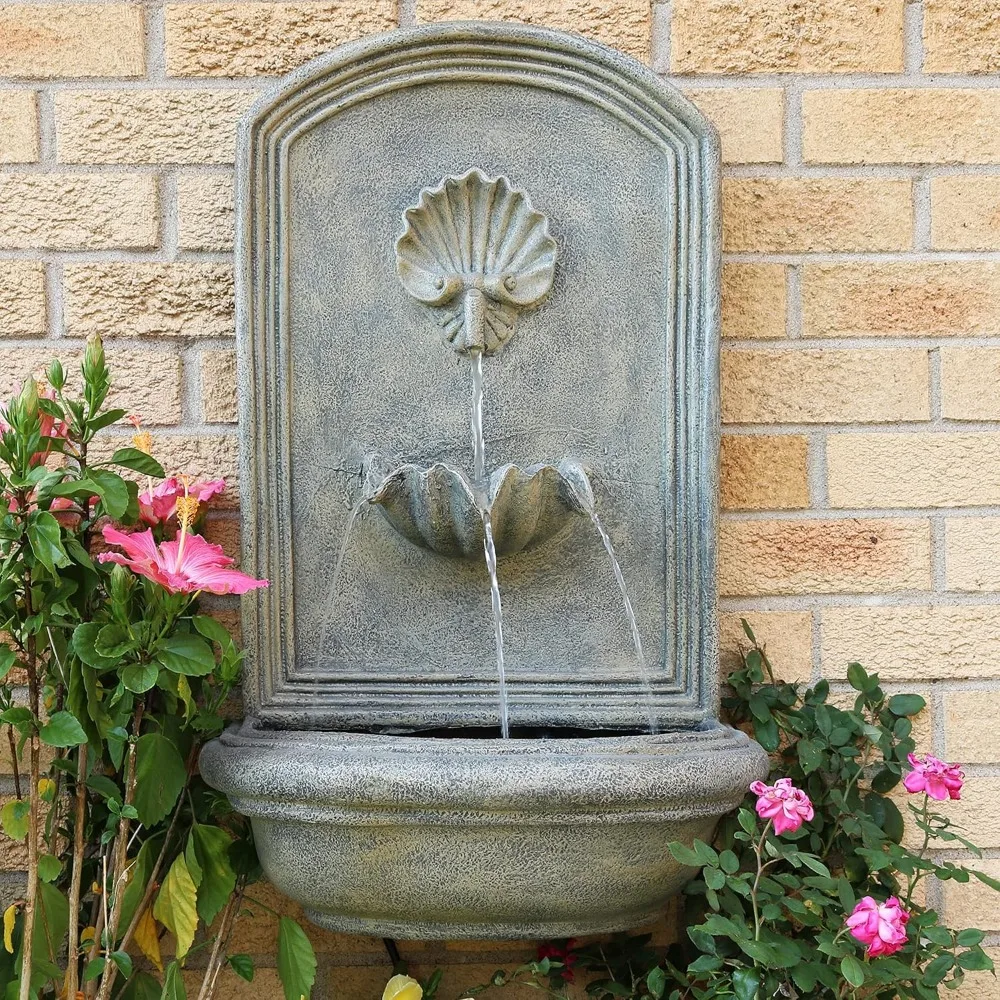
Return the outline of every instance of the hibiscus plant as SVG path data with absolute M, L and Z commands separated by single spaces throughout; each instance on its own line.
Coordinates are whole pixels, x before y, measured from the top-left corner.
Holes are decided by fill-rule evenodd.
M 13 795 L 0 812 L 4 835 L 25 846 L 26 890 L 5 909 L 0 953 L 0 995 L 5 1000 L 53 997 L 81 1000 L 185 1000 L 191 987 L 199 1000 L 209 1000 L 225 965 L 248 980 L 255 974 L 250 956 L 228 953 L 234 923 L 256 906 L 247 888 L 260 874 L 249 825 L 198 778 L 198 749 L 222 730 L 227 703 L 239 678 L 242 657 L 227 628 L 197 608 L 201 594 L 236 594 L 265 584 L 235 570 L 229 557 L 199 534 L 205 504 L 225 488 L 222 481 L 197 482 L 180 473 L 169 478 L 154 456 L 154 442 L 135 417 L 130 438 L 123 410 L 107 407 L 110 377 L 100 339 L 89 341 L 78 379 L 70 379 L 55 360 L 42 383 L 28 377 L 0 413 L 0 721 L 6 731 Z M 287 1000 L 310 995 L 316 964 L 309 941 L 297 922 L 281 917 L 278 964 Z
M 740 666 L 729 678 L 730 693 L 722 702 L 730 722 L 750 732 L 771 755 L 771 777 L 751 785 L 744 803 L 721 822 L 713 843 L 672 844 L 674 858 L 698 872 L 684 889 L 678 944 L 656 949 L 650 935 L 624 935 L 596 943 L 558 942 L 540 947 L 537 960 L 510 972 L 498 971 L 487 984 L 468 990 L 473 995 L 506 985 L 527 984 L 552 997 L 568 997 L 575 979 L 591 997 L 663 1000 L 768 1000 L 773 997 L 788 1000 L 931 1000 L 960 985 L 967 971 L 993 971 L 981 929 L 947 927 L 926 892 L 929 879 L 961 884 L 974 879 L 998 891 L 1000 882 L 941 853 L 942 849 L 963 848 L 978 857 L 981 853 L 947 815 L 946 801 L 959 798 L 965 777 L 960 767 L 917 752 L 912 719 L 926 706 L 918 694 L 885 694 L 876 675 L 853 662 L 846 675 L 853 697 L 833 694 L 825 679 L 811 686 L 781 682 L 747 622 L 742 623 L 749 643 Z

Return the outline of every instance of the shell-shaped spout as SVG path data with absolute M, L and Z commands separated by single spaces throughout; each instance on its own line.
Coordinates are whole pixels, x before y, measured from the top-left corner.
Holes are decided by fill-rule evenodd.
M 404 212 L 404 229 L 396 243 L 397 271 L 404 287 L 415 299 L 438 310 L 438 318 L 446 337 L 460 354 L 480 350 L 492 355 L 514 334 L 519 310 L 538 304 L 552 288 L 557 248 L 548 231 L 548 219 L 534 209 L 526 193 L 514 187 L 506 177 L 489 177 L 475 168 L 462 175 L 445 177 L 439 184 L 421 191 L 417 203 Z
M 482 558 L 484 537 L 483 514 L 472 486 L 461 471 L 442 462 L 425 469 L 409 464 L 399 467 L 376 488 L 370 499 L 396 531 L 411 542 L 447 557 Z M 497 469 L 490 478 L 488 500 L 497 554 L 510 555 L 537 546 L 560 532 L 574 517 L 588 513 L 594 502 L 587 474 L 577 463 L 565 461 L 558 466 L 542 464 L 523 469 L 511 464 Z

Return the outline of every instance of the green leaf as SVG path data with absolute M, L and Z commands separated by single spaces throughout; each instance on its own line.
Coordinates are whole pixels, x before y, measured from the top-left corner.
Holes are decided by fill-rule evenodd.
M 722 851 L 719 856 L 719 863 L 721 868 L 728 874 L 734 874 L 739 870 L 740 864 L 738 859 L 733 851 L 728 849 Z
M 197 890 L 183 855 L 178 855 L 174 860 L 161 886 L 153 908 L 153 915 L 173 933 L 176 939 L 176 952 L 178 959 L 184 959 L 193 942 L 198 922 L 196 907 Z
M 38 871 L 39 877 L 43 882 L 50 883 L 54 881 L 60 874 L 62 870 L 62 863 L 58 858 L 48 854 L 43 854 L 38 859 Z
M 896 716 L 907 717 L 916 715 L 926 707 L 925 699 L 915 694 L 898 694 L 891 696 L 888 700 L 889 711 Z
M 161 465 L 151 456 L 133 447 L 126 447 L 117 450 L 110 459 L 111 463 L 138 473 L 142 475 L 160 479 L 164 478 L 165 473 Z
M 198 912 L 205 924 L 209 926 L 226 904 L 235 887 L 236 877 L 229 860 L 229 848 L 233 842 L 228 833 L 219 827 L 202 824 L 194 824 L 190 835 L 196 857 L 202 872 L 198 895 Z
M 663 968 L 659 966 L 655 966 L 647 975 L 646 980 L 646 986 L 654 1000 L 661 1000 L 664 994 L 667 983 L 667 977 Z
M 95 644 L 95 649 L 98 655 L 110 659 L 117 659 L 137 645 L 135 641 L 124 627 L 115 623 L 102 626 L 96 637 Z
M 117 667 L 117 661 L 103 656 L 97 651 L 96 645 L 98 636 L 102 627 L 100 623 L 88 622 L 77 626 L 74 631 L 71 645 L 74 652 L 84 663 L 98 670 L 109 670 Z
M 90 477 L 98 485 L 102 499 L 101 505 L 105 513 L 113 519 L 118 521 L 125 513 L 129 504 L 129 492 L 125 481 L 115 473 L 105 469 L 92 469 L 88 472 Z
M 87 742 L 87 735 L 80 723 L 74 715 L 67 711 L 60 711 L 53 714 L 39 732 L 39 736 L 42 742 L 49 746 L 61 748 L 80 745 Z
M 154 977 L 139 970 L 131 977 L 123 991 L 119 996 L 117 1000 L 161 1000 L 161 985 Z
M 868 675 L 860 663 L 849 663 L 847 670 L 847 678 L 850 686 L 859 691 L 864 691 L 868 682 Z
M 818 858 L 806 853 L 799 853 L 798 858 L 805 866 L 820 875 L 825 876 L 829 876 L 830 872 L 826 865 L 821 862 Z
M 217 620 L 207 615 L 197 615 L 192 618 L 192 623 L 197 631 L 206 638 L 218 644 L 224 648 L 232 642 L 232 637 L 227 629 Z
M 1000 891 L 1000 881 L 979 871 L 973 869 L 969 869 L 971 874 L 982 883 L 995 890 L 996 891 Z
M 693 868 L 699 868 L 704 864 L 696 853 L 685 845 L 679 842 L 675 841 L 669 843 L 668 847 L 672 856 L 681 864 Z
M 738 968 L 733 972 L 732 981 L 733 991 L 738 1000 L 758 1000 L 760 984 L 759 974 L 755 969 L 747 968 Z
M 120 950 L 111 953 L 110 957 L 119 970 L 126 979 L 132 975 L 133 967 L 132 957 L 126 952 Z
M 0 643 L 0 682 L 5 678 L 16 661 L 16 654 L 14 650 Z
M 210 646 L 199 636 L 188 633 L 171 635 L 157 646 L 154 658 L 162 667 L 175 673 L 191 676 L 204 676 L 212 672 L 216 665 L 214 655 Z
M 69 911 L 67 897 L 54 885 L 40 881 L 38 888 L 37 902 L 39 907 L 33 937 L 35 953 L 40 958 L 46 957 L 52 962 L 57 962 L 62 952 L 69 919 Z
M 162 993 L 160 995 L 160 1000 L 188 1000 L 184 985 L 182 971 L 177 961 L 172 961 L 165 970 Z
M 83 982 L 90 982 L 97 978 L 103 973 L 106 963 L 104 956 L 90 960 L 84 968 L 83 977 Z
M 821 767 L 823 763 L 823 753 L 822 748 L 813 741 L 804 738 L 799 740 L 796 749 L 800 763 L 805 774 L 809 774 Z
M 30 801 L 26 799 L 14 799 L 4 805 L 0 813 L 0 822 L 6 835 L 16 841 L 24 840 L 28 833 L 30 814 Z
M 149 690 L 155 685 L 159 672 L 157 665 L 150 663 L 139 663 L 126 666 L 121 673 L 122 683 L 127 690 L 137 694 L 141 694 Z
M 166 737 L 158 733 L 149 733 L 138 738 L 136 750 L 136 783 L 134 802 L 141 823 L 148 827 L 153 826 L 165 817 L 173 807 L 187 780 L 187 775 L 184 761 L 174 744 Z
M 252 982 L 254 977 L 255 970 L 253 960 L 250 955 L 240 953 L 228 956 L 227 960 L 237 974 L 247 982 Z
M 842 976 L 849 984 L 855 988 L 860 988 L 863 984 L 865 980 L 865 969 L 861 962 L 853 955 L 846 955 L 841 961 L 840 967 Z
M 773 718 L 765 722 L 754 722 L 754 734 L 757 740 L 764 749 L 769 752 L 773 752 L 777 750 L 780 744 L 780 738 L 777 725 Z
M 70 565 L 70 560 L 64 549 L 61 539 L 61 529 L 59 523 L 53 515 L 46 511 L 34 511 L 29 517 L 27 528 L 27 536 L 30 547 L 36 558 L 54 576 L 57 569 Z
M 279 924 L 277 964 L 279 978 L 282 984 L 286 1000 L 299 1000 L 310 997 L 315 978 L 317 963 L 311 944 L 304 932 L 297 922 L 287 917 L 280 917 Z
M 980 944 L 986 936 L 984 932 L 977 929 L 972 928 L 959 931 L 956 937 L 956 942 L 959 947 L 974 947 Z
M 958 965 L 963 969 L 967 971 L 989 971 L 993 969 L 994 963 L 982 948 L 976 946 L 970 950 L 962 953 L 957 957 Z

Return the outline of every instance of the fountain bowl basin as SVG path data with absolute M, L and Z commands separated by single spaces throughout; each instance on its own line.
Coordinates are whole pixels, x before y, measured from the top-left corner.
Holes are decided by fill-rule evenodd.
M 711 721 L 695 729 L 658 734 L 556 739 L 469 739 L 267 730 L 251 719 L 204 747 L 200 767 L 206 782 L 227 794 L 235 808 L 251 818 L 263 870 L 277 888 L 301 904 L 314 923 L 339 932 L 409 939 L 568 937 L 622 930 L 654 920 L 692 872 L 671 857 L 670 841 L 709 840 L 719 817 L 740 803 L 751 781 L 768 775 L 767 755 L 744 734 Z

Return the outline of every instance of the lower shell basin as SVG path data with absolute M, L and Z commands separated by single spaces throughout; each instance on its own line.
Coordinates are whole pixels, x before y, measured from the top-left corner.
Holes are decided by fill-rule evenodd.
M 460 470 L 444 463 L 437 463 L 426 469 L 409 463 L 393 471 L 374 491 L 369 499 L 398 533 L 413 543 L 447 557 L 482 558 L 484 537 L 482 501 L 478 500 L 471 484 Z M 491 474 L 486 497 L 497 555 L 510 555 L 533 547 L 559 533 L 575 516 L 588 515 L 594 503 L 588 476 L 579 464 L 565 460 L 560 465 L 542 464 L 523 469 L 507 464 Z
M 718 818 L 741 801 L 751 781 L 767 776 L 767 756 L 746 735 L 711 721 L 693 730 L 655 735 L 501 741 L 264 730 L 250 720 L 205 747 L 200 764 L 205 781 L 228 795 L 235 808 L 251 818 L 263 870 L 279 890 L 301 903 L 314 923 L 340 932 L 409 939 L 570 937 L 632 928 L 657 918 L 668 900 L 693 873 L 671 858 L 670 841 L 709 840 Z

